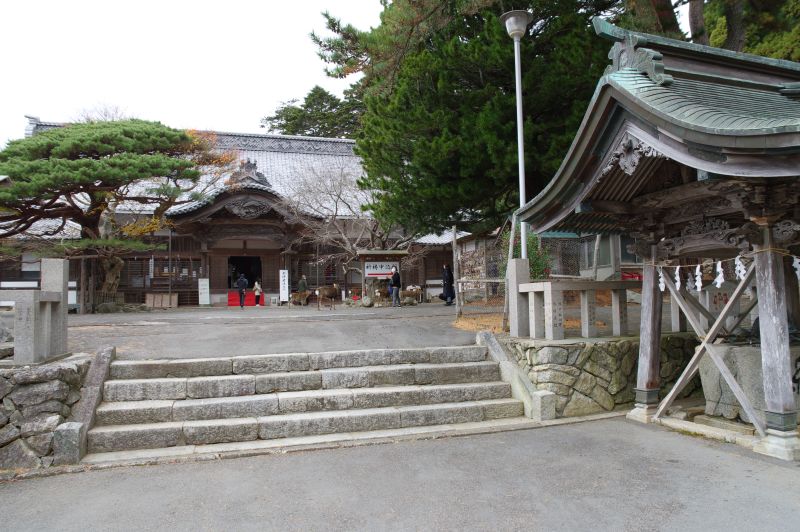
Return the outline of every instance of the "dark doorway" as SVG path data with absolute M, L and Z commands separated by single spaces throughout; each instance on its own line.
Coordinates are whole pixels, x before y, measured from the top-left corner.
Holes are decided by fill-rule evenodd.
M 261 278 L 262 272 L 261 260 L 260 257 L 244 256 L 231 256 L 228 260 L 228 289 L 235 288 L 235 283 L 241 273 L 243 273 L 248 281 L 248 285 L 251 289 L 256 280 Z

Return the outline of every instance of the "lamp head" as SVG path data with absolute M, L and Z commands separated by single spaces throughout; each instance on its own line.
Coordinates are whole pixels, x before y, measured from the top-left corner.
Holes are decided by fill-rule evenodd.
M 516 40 L 521 38 L 526 32 L 528 26 L 533 20 L 533 15 L 525 10 L 512 10 L 501 15 L 500 20 L 505 26 L 509 36 Z

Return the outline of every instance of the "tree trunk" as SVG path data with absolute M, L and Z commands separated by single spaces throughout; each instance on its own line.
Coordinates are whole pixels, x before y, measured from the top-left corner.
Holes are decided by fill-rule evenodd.
M 722 48 L 736 51 L 742 51 L 745 42 L 746 30 L 744 23 L 744 0 L 725 0 L 724 5 L 723 12 L 726 18 L 727 28 L 727 36 Z
M 704 14 L 704 0 L 690 0 L 689 7 L 689 22 L 692 42 L 703 45 L 709 45 L 709 40 L 705 25 Z
M 101 267 L 103 271 L 103 283 L 101 291 L 105 294 L 111 294 L 116 293 L 119 284 L 121 272 L 125 263 L 121 258 L 115 256 L 111 257 L 106 257 L 101 259 Z
M 663 32 L 664 33 L 670 36 L 675 36 L 682 33 L 671 0 L 650 0 L 650 2 L 654 11 L 659 24 Z

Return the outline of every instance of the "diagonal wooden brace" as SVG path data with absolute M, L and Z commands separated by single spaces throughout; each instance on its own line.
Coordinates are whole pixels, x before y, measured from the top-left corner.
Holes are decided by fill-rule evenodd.
M 669 277 L 664 277 L 664 281 L 670 292 L 673 301 L 678 305 L 697 335 L 701 338 L 701 344 L 676 383 L 661 403 L 654 417 L 658 419 L 672 403 L 677 396 L 695 375 L 699 367 L 699 363 L 704 353 L 708 352 L 716 366 L 736 397 L 742 407 L 749 416 L 760 435 L 766 436 L 765 428 L 759 417 L 755 415 L 755 410 L 716 350 L 715 345 L 719 343 L 716 338 L 723 329 L 723 323 L 752 280 L 755 273 L 755 265 L 753 262 L 727 303 L 708 331 L 704 330 L 699 319 L 683 296 L 676 288 L 673 281 Z

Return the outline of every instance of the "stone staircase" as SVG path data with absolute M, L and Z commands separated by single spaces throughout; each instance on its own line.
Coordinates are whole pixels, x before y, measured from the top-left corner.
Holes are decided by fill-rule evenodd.
M 285 354 L 176 360 L 113 361 L 110 379 L 105 382 L 103 400 L 96 412 L 96 424 L 88 433 L 88 462 L 121 460 L 133 455 L 140 456 L 225 451 L 218 443 L 251 442 L 250 448 L 295 438 L 343 433 L 360 433 L 456 424 L 495 423 L 512 418 L 523 420 L 523 404 L 511 397 L 510 385 L 500 380 L 498 363 L 488 360 L 485 346 L 442 348 L 400 349 Z

